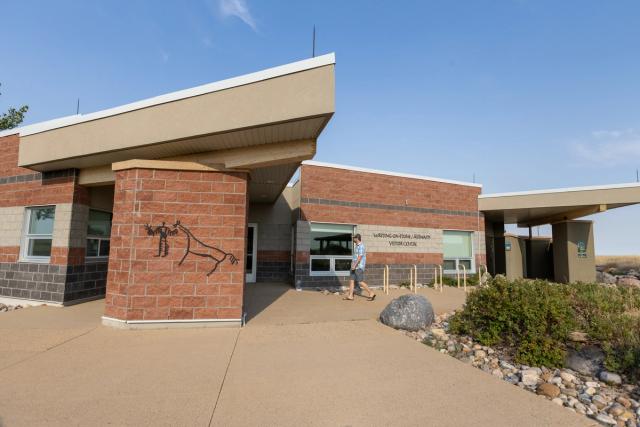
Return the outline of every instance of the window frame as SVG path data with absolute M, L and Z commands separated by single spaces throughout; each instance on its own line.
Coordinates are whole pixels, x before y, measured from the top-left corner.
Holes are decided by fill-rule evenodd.
M 56 205 L 37 205 L 33 206 L 25 206 L 25 210 L 23 216 L 23 224 L 21 240 L 20 257 L 20 262 L 41 263 L 49 263 L 51 259 L 51 253 L 47 256 L 32 256 L 28 254 L 29 246 L 29 241 L 38 239 L 49 238 L 51 241 L 51 252 L 53 248 L 53 238 L 55 227 L 55 217 Z M 51 234 L 33 234 L 29 233 L 29 228 L 31 221 L 31 216 L 34 210 L 43 208 L 53 208 L 54 216 Z
M 348 260 L 352 263 L 352 256 L 342 255 L 310 255 L 309 266 L 309 271 L 311 276 L 350 276 L 350 270 L 344 271 L 335 271 L 335 260 Z M 330 261 L 330 267 L 329 271 L 314 271 L 312 268 L 312 261 L 318 259 L 326 259 Z
M 85 241 L 85 259 L 88 261 L 94 261 L 98 262 L 108 260 L 109 255 L 100 255 L 100 250 L 102 246 L 102 241 L 109 241 L 110 246 L 110 234 L 109 237 L 93 235 L 89 234 L 88 230 L 89 224 L 89 216 L 87 217 L 87 233 Z M 98 255 L 87 255 L 88 247 L 88 240 L 98 240 Z M 109 211 L 98 209 L 93 208 L 89 208 L 88 216 L 91 211 L 95 211 L 105 213 L 111 214 L 111 228 L 113 220 L 113 213 Z
M 443 230 L 443 245 L 442 249 L 443 259 L 443 274 L 457 274 L 460 263 L 460 261 L 470 261 L 470 268 L 466 270 L 466 274 L 476 274 L 476 269 L 475 254 L 474 239 L 475 231 L 471 230 L 451 229 Z M 471 253 L 470 257 L 465 257 L 449 258 L 445 257 L 444 252 L 444 234 L 447 232 L 464 232 L 469 234 L 470 238 L 470 245 Z M 445 261 L 454 261 L 456 268 L 452 270 L 450 269 L 444 269 L 444 265 Z
M 335 260 L 346 260 L 353 261 L 353 243 L 352 245 L 352 255 L 311 255 L 309 252 L 309 276 L 334 276 L 350 276 L 350 270 L 344 271 L 335 271 Z M 329 271 L 314 271 L 312 267 L 313 261 L 318 259 L 328 259 L 330 262 L 330 267 Z M 313 224 L 319 224 L 348 226 L 351 227 L 351 233 L 352 239 L 355 232 L 356 224 L 321 222 L 310 222 L 309 239 L 311 239 Z

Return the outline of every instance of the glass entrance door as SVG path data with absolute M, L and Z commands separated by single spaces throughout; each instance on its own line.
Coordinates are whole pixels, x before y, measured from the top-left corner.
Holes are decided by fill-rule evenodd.
M 248 225 L 247 238 L 247 242 L 246 261 L 245 265 L 246 275 L 246 283 L 252 283 L 256 282 L 256 272 L 257 250 L 257 224 L 251 223 Z

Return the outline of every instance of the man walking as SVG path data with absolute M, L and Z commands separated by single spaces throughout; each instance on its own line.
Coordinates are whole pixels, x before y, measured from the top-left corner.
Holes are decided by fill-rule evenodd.
M 354 234 L 353 240 L 355 247 L 351 269 L 349 291 L 348 295 L 343 299 L 352 301 L 354 298 L 354 293 L 355 281 L 359 284 L 361 288 L 367 291 L 369 296 L 367 300 L 372 301 L 375 299 L 376 295 L 368 286 L 364 281 L 364 272 L 366 264 L 366 250 L 361 238 L 361 234 Z

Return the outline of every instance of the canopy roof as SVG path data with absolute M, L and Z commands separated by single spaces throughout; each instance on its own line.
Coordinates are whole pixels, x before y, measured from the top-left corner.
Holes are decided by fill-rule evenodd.
M 183 160 L 186 156 L 189 161 L 214 165 L 218 168 L 250 170 L 252 175 L 249 193 L 265 201 L 275 199 L 286 185 L 302 160 L 313 158 L 316 140 L 334 113 L 334 54 L 328 54 L 246 75 L 183 90 L 89 114 L 71 116 L 0 132 L 0 136 L 20 134 L 19 166 L 39 171 L 47 171 L 71 168 L 80 169 L 80 180 L 87 185 L 104 183 L 114 180 L 110 170 L 112 163 L 133 160 Z
M 522 192 L 488 194 L 479 196 L 479 209 L 488 220 L 508 224 L 517 224 L 522 227 L 556 223 L 561 221 L 575 219 L 611 209 L 640 203 L 640 183 L 628 183 L 602 186 L 578 187 L 541 190 Z

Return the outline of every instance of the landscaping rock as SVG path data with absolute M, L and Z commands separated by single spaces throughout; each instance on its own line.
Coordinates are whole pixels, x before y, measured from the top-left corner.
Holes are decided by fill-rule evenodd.
M 600 380 L 608 384 L 620 385 L 622 382 L 620 375 L 606 371 L 602 371 L 599 376 Z
M 615 417 L 619 416 L 625 413 L 626 412 L 624 407 L 623 406 L 618 404 L 614 404 L 609 410 L 609 414 Z
M 592 399 L 592 403 L 598 408 L 596 409 L 601 409 L 605 408 L 608 404 L 608 402 L 605 398 L 600 395 L 594 395 Z
M 397 329 L 401 329 L 409 331 L 417 331 L 425 328 L 431 325 L 434 319 L 434 312 L 431 304 L 423 295 L 410 294 L 406 294 L 395 299 L 390 302 L 380 315 L 380 321 L 386 325 Z
M 565 365 L 574 371 L 586 375 L 594 376 L 600 370 L 605 357 L 603 351 L 599 348 L 595 346 L 584 346 L 581 350 L 577 351 L 573 349 L 569 350 L 565 361 Z
M 8 305 L 1 303 L 0 304 L 0 312 L 7 312 L 22 309 L 23 307 L 24 306 L 18 305 Z
M 622 396 L 620 396 L 616 398 L 616 402 L 620 403 L 620 404 L 626 408 L 631 408 L 632 405 L 630 400 Z
M 536 393 L 539 395 L 543 395 L 550 398 L 555 398 L 560 395 L 560 388 L 555 385 L 548 383 L 544 383 L 537 387 Z
M 499 347 L 488 347 L 475 341 L 469 336 L 460 336 L 450 333 L 448 320 L 453 313 L 445 313 L 436 317 L 431 327 L 415 332 L 406 332 L 407 335 L 463 362 L 525 390 L 536 393 L 551 402 L 587 417 L 598 420 L 599 424 L 624 427 L 638 427 L 640 420 L 640 384 L 614 384 L 610 385 L 594 375 L 582 374 L 574 369 L 527 366 L 516 363 L 512 354 Z M 580 352 L 576 351 L 572 353 L 586 359 L 592 357 L 596 360 L 597 370 L 601 372 L 602 354 L 598 347 L 586 347 Z M 608 372 L 605 376 L 610 380 L 618 374 Z
M 621 276 L 617 278 L 617 284 L 620 286 L 629 286 L 636 287 L 640 288 L 640 279 L 634 276 Z
M 617 280 L 615 276 L 606 272 L 597 272 L 596 275 L 596 283 L 612 284 L 616 284 Z
M 560 378 L 564 381 L 568 383 L 574 383 L 576 380 L 576 376 L 568 372 L 561 372 L 560 374 Z
M 483 350 L 475 350 L 474 355 L 477 358 L 485 358 L 487 355 L 487 353 Z
M 526 369 L 521 372 L 521 382 L 526 386 L 535 386 L 540 378 L 538 372 L 534 369 Z
M 605 414 L 599 414 L 596 416 L 596 420 L 601 423 L 605 425 L 610 425 L 614 426 L 618 425 L 614 418 Z

